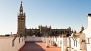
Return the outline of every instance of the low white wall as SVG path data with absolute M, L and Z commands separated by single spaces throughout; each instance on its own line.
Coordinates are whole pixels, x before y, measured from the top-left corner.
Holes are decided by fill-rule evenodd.
M 43 37 L 33 37 L 27 36 L 29 37 L 26 37 L 25 41 L 43 41 Z
M 90 39 L 86 38 L 87 42 L 86 40 L 87 45 L 86 43 L 87 51 L 91 51 L 91 37 L 88 38 Z
M 84 44 L 84 42 L 81 43 L 81 39 L 79 38 L 76 39 L 76 41 L 75 40 L 74 41 L 72 37 L 56 37 L 56 38 L 54 37 L 49 38 L 51 41 L 54 41 L 56 43 L 58 47 L 61 47 L 63 49 L 64 47 L 70 47 L 70 48 L 73 48 L 74 50 L 80 50 L 80 49 L 86 50 L 86 44 Z M 89 47 L 91 47 L 90 45 Z M 90 48 L 89 49 L 90 49 Z
M 25 41 L 23 37 L 21 38 L 20 39 L 20 44 L 19 41 L 19 37 L 16 38 L 14 42 L 14 46 L 12 48 L 12 39 L 13 41 L 14 37 L 0 37 L 0 51 L 18 51 L 25 43 Z M 23 38 L 23 42 L 22 40 Z
M 86 42 L 83 42 L 81 43 L 82 39 L 81 38 L 77 38 L 76 40 L 75 39 L 73 40 L 73 38 L 72 37 L 49 37 L 49 43 L 50 41 L 54 41 L 57 44 L 58 47 L 64 47 L 65 46 L 65 47 L 70 47 L 71 49 L 73 48 L 73 50 L 82 51 L 80 49 L 86 50 L 85 51 L 91 51 L 91 48 L 90 47 L 91 47 L 91 36 L 88 41 L 88 38 L 85 38 Z M 43 41 L 46 41 L 46 39 L 44 38 Z M 89 41 L 89 42 L 88 42 Z M 61 49 L 61 48 L 60 49 Z
M 91 45 L 91 37 L 90 40 L 89 38 L 90 44 L 85 44 L 83 41 L 81 44 L 81 39 L 79 38 L 77 38 L 75 42 L 75 39 L 74 41 L 72 37 L 53 37 L 49 38 L 49 41 L 54 41 L 57 45 L 59 47 L 69 47 L 75 49 L 73 50 L 78 50 L 83 49 L 84 50 L 91 51 L 91 47 L 90 49 Z M 46 41 L 46 38 L 44 37 L 28 37 L 24 40 L 27 41 Z M 87 39 L 86 40 L 87 42 Z

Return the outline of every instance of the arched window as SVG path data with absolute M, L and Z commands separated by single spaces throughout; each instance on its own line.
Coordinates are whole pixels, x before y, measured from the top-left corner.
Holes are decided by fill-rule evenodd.
M 17 19 L 20 20 L 20 18 Z

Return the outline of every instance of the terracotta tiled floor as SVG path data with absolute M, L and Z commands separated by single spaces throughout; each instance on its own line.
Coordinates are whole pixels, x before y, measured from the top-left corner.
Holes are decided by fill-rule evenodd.
M 60 48 L 53 46 L 49 46 L 49 48 L 46 48 L 46 44 L 42 42 L 26 42 L 25 45 L 18 51 L 60 51 Z

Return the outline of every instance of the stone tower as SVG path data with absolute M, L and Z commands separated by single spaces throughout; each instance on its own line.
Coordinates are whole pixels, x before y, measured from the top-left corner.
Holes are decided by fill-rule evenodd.
M 18 18 L 18 27 L 17 34 L 23 36 L 25 35 L 25 27 L 26 29 L 25 24 L 25 19 L 26 17 L 24 12 L 23 11 L 22 1 L 21 1 L 19 13 Z

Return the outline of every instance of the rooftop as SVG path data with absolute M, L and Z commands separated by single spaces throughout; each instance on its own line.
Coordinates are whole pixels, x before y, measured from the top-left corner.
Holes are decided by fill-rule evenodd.
M 18 51 L 60 51 L 60 48 L 53 46 L 49 46 L 49 48 L 46 48 L 46 44 L 42 42 L 26 42 L 25 45 Z

